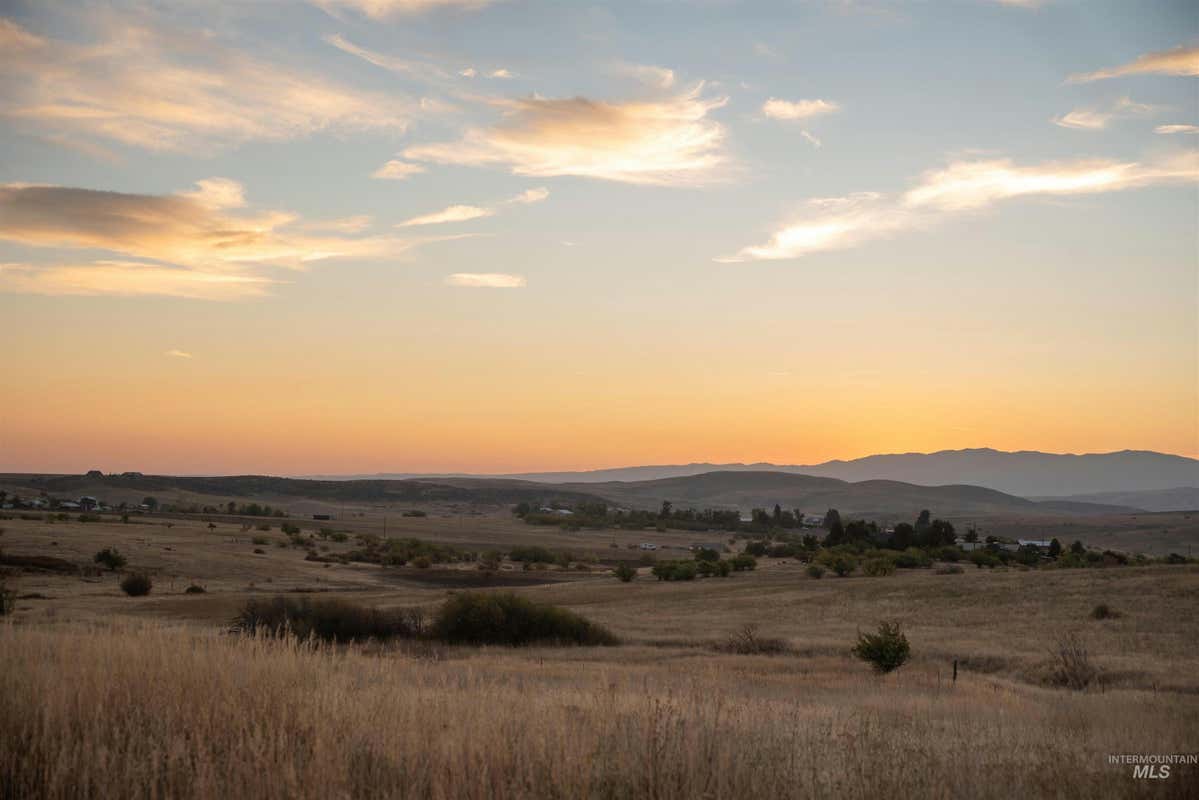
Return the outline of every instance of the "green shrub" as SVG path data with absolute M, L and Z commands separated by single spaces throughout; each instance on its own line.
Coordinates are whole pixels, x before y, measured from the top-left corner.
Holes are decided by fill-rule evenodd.
M 127 562 L 126 558 L 115 548 L 105 548 L 94 555 L 94 563 L 101 564 L 109 569 L 114 571 L 122 568 Z
M 347 541 L 349 537 L 347 533 L 342 531 L 335 531 L 330 534 L 330 538 L 335 542 L 343 543 Z
M 825 568 L 816 563 L 808 564 L 806 571 L 811 578 L 818 579 L 822 578 L 825 572 Z
M 281 531 L 288 536 L 298 536 L 301 532 L 301 528 L 297 525 L 292 523 L 285 522 L 281 524 Z
M 780 638 L 762 637 L 758 635 L 758 626 L 754 624 L 746 624 L 740 631 L 727 637 L 725 641 L 715 646 L 718 651 L 743 655 L 762 654 L 780 654 L 792 652 L 792 648 L 786 640 Z
M 290 598 L 277 596 L 272 598 L 248 600 L 234 620 L 233 629 L 242 633 L 278 636 L 291 634 L 303 638 L 312 637 L 335 642 L 341 642 L 398 637 L 417 637 L 425 632 L 423 615 L 418 608 L 387 612 L 337 599 Z
M 698 562 L 714 562 L 720 560 L 720 553 L 714 549 L 706 548 L 700 548 L 694 551 L 694 559 Z
M 555 563 L 556 557 L 551 551 L 546 548 L 538 546 L 522 546 L 513 548 L 509 554 L 510 560 L 517 562 L 540 563 Z
M 195 594 L 206 593 L 206 589 L 200 585 L 194 584 L 190 584 L 185 590 L 185 594 Z
M 744 553 L 736 556 L 731 560 L 731 566 L 734 571 L 743 571 L 756 569 L 756 559 L 752 556 Z
M 431 560 L 426 556 L 419 556 L 412 560 L 413 566 L 420 569 L 428 569 L 431 565 Z
M 256 528 L 260 531 L 266 532 L 271 530 L 271 525 L 263 523 L 265 524 L 259 524 Z
M 941 575 L 958 574 L 962 574 L 964 571 L 962 567 L 955 564 L 940 567 L 935 570 L 936 574 Z
M 716 574 L 720 577 L 728 577 L 732 570 L 732 564 L 727 560 L 722 559 L 716 562 Z
M 828 563 L 829 568 L 839 577 L 846 577 L 852 573 L 857 567 L 857 561 L 853 557 L 843 554 L 832 557 Z
M 637 576 L 637 570 L 630 565 L 622 563 L 617 566 L 613 571 L 615 576 L 622 582 L 630 582 Z
M 1097 620 L 1101 620 L 1118 618 L 1123 615 L 1105 603 L 1095 605 L 1090 614 L 1090 618 Z
M 910 655 L 910 646 L 898 622 L 881 622 L 876 634 L 867 634 L 859 633 L 857 643 L 852 651 L 855 656 L 871 664 L 876 671 L 886 673 L 893 671 L 906 662 Z
M 260 546 L 269 544 L 271 540 L 267 537 L 261 536 L 252 536 L 252 544 Z
M 119 585 L 126 595 L 133 597 L 143 596 L 149 594 L 152 588 L 152 581 L 150 577 L 143 573 L 131 573 L 122 580 Z
M 913 547 L 892 555 L 896 567 L 905 569 L 918 568 L 926 568 L 932 566 L 932 558 L 924 551 Z
M 515 646 L 536 643 L 548 643 L 590 645 L 612 645 L 617 643 L 617 638 L 606 629 L 573 612 L 547 604 L 541 604 L 511 593 L 499 594 L 464 592 L 448 598 L 439 611 L 432 627 L 433 636 L 450 643 L 493 644 Z
M 0 617 L 7 616 L 15 611 L 16 592 L 8 589 L 4 582 L 0 580 Z
M 1002 561 L 993 554 L 982 550 L 974 550 L 970 556 L 970 560 L 980 569 L 984 567 L 991 568 L 1001 565 Z
M 894 574 L 896 570 L 896 566 L 893 560 L 884 556 L 869 558 L 862 563 L 862 570 L 865 575 L 872 577 L 879 577 L 888 576 Z

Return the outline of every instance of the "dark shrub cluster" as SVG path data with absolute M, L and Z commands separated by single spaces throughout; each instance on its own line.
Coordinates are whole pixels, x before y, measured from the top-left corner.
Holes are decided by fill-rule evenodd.
M 772 655 L 790 653 L 792 649 L 789 643 L 784 639 L 771 637 L 763 637 L 758 634 L 758 626 L 754 624 L 747 624 L 739 632 L 729 635 L 726 640 L 715 647 L 717 651 L 744 655 L 761 654 Z
M 621 563 L 613 571 L 614 575 L 622 582 L 630 582 L 637 576 L 637 570 L 633 567 L 627 564 Z
M 546 548 L 538 546 L 519 546 L 512 549 L 509 554 L 509 558 L 514 562 L 535 563 L 542 563 L 551 564 L 556 562 L 556 555 Z
M 906 662 L 910 655 L 910 646 L 898 622 L 884 622 L 879 625 L 878 632 L 873 634 L 859 633 L 857 643 L 852 651 L 855 656 L 871 664 L 876 671 L 883 673 L 891 672 Z
M 94 562 L 102 565 L 111 570 L 117 570 L 123 567 L 127 562 L 124 556 L 115 548 L 106 548 L 94 554 Z
M 150 577 L 143 573 L 131 573 L 121 580 L 120 587 L 128 596 L 135 597 L 147 595 L 151 592 L 152 586 L 152 581 Z
M 304 638 L 311 636 L 329 641 L 342 642 L 399 637 L 411 638 L 422 635 L 425 629 L 423 616 L 419 610 L 407 609 L 389 612 L 336 599 L 289 598 L 276 596 L 272 598 L 252 599 L 247 602 L 233 622 L 233 629 L 244 633 L 274 635 L 292 634 Z
M 432 627 L 432 636 L 448 643 L 518 645 L 537 643 L 591 645 L 613 645 L 619 642 L 609 630 L 571 611 L 546 604 L 541 604 L 511 593 L 459 593 L 447 599 L 439 611 Z
M 10 614 L 15 610 L 16 592 L 8 589 L 4 583 L 0 580 L 0 617 L 6 616 Z
M 1076 634 L 1066 633 L 1059 638 L 1056 649 L 1050 652 L 1052 664 L 1049 675 L 1049 680 L 1053 684 L 1080 691 L 1085 689 L 1099 678 L 1100 671 L 1093 663 L 1084 642 Z
M 1090 614 L 1091 619 L 1100 620 L 1118 618 L 1123 615 L 1105 603 L 1100 603 L 1093 608 Z
M 195 594 L 206 593 L 206 589 L 200 585 L 194 584 L 190 584 L 185 590 L 185 594 Z

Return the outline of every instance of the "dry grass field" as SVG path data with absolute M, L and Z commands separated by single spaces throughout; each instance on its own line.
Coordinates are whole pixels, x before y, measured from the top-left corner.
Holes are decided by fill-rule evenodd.
M 478 570 L 310 562 L 278 532 L 242 531 L 239 523 L 145 519 L 139 524 L 4 520 L 0 546 L 6 554 L 51 555 L 84 564 L 102 547 L 116 546 L 156 581 L 149 597 L 125 597 L 111 572 L 91 577 L 24 571 L 6 578 L 19 597 L 16 612 L 0 624 L 0 797 L 341 797 L 522 798 L 945 797 L 1199 797 L 1199 767 L 1178 767 L 1167 781 L 1138 780 L 1106 757 L 1118 753 L 1187 753 L 1199 751 L 1199 568 L 1191 566 L 1061 570 L 902 570 L 893 576 L 812 579 L 795 561 L 762 559 L 757 571 L 683 583 L 659 582 L 644 574 L 624 585 L 603 569 L 500 570 L 487 584 L 576 610 L 622 637 L 620 647 L 504 649 L 408 643 L 335 646 L 229 635 L 228 623 L 246 598 L 311 591 L 381 607 L 436 606 L 452 591 L 484 578 Z M 405 535 L 499 547 L 531 543 L 607 558 L 649 534 L 573 533 L 527 526 L 500 515 L 472 521 L 434 517 L 405 520 Z M 848 653 L 857 633 L 885 619 L 901 620 L 912 647 L 912 661 L 891 675 L 878 676 Z M 1088 691 L 1070 691 L 1050 683 L 1052 653 L 1064 632 L 1080 636 L 1102 676 Z M 748 623 L 793 649 L 785 655 L 731 655 L 713 648 Z M 711 537 L 674 532 L 652 537 L 677 546 Z M 1120 616 L 1094 621 L 1089 611 L 1103 602 Z M 207 588 L 204 594 L 183 593 L 192 582 Z M 355 546 L 330 542 L 330 553 Z

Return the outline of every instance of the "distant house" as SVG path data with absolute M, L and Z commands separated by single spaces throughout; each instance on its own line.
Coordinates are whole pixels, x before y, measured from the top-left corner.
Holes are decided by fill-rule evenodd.
M 971 542 L 959 539 L 954 543 L 961 549 L 966 552 L 983 549 L 986 547 L 986 543 L 981 541 Z
M 101 506 L 100 502 L 97 498 L 90 496 L 79 497 L 78 506 L 81 510 L 88 511 L 96 510 Z
M 818 528 L 823 526 L 825 517 L 820 515 L 804 515 L 802 521 L 802 526 L 810 528 Z
M 64 501 L 59 503 L 58 508 L 68 510 L 77 510 L 81 508 L 80 504 L 76 502 L 72 501 Z
M 642 550 L 653 551 L 658 549 L 657 545 L 653 543 L 641 543 L 638 547 Z
M 331 519 L 331 515 L 327 514 L 313 514 L 312 516 L 313 520 L 326 521 Z
M 1020 539 L 1017 541 L 1018 547 L 1023 548 L 1027 547 L 1047 550 L 1051 545 L 1051 540 L 1042 540 Z

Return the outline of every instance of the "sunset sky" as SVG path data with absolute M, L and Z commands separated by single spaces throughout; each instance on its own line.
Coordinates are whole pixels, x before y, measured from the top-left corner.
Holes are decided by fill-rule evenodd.
M 8 0 L 0 15 L 0 471 L 224 473 L 506 472 L 700 461 L 806 463 L 878 453 L 982 446 L 1078 453 L 1143 448 L 1199 456 L 1199 8 L 1192 2 L 965 0 L 934 2 L 670 0 L 594 3 L 553 0 L 354 0 L 106 3 Z

